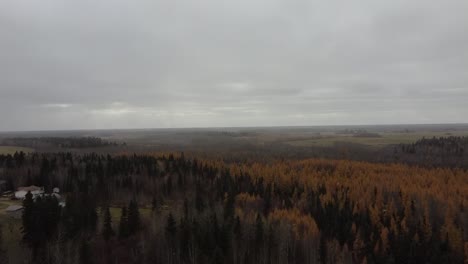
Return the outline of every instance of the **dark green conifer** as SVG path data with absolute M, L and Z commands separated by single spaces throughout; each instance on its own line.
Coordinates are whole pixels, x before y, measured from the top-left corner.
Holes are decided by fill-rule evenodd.
M 126 206 L 123 206 L 121 210 L 121 214 L 119 226 L 119 238 L 124 238 L 128 237 L 129 233 L 128 232 L 128 214 Z
M 141 226 L 140 219 L 140 215 L 138 205 L 136 201 L 135 200 L 131 200 L 129 204 L 128 213 L 128 229 L 129 235 L 133 235 L 134 234 L 139 230 Z
M 110 239 L 111 237 L 115 235 L 114 231 L 112 227 L 112 221 L 110 212 L 109 207 L 105 206 L 107 207 L 103 208 L 104 220 L 102 234 L 103 236 L 106 241 Z

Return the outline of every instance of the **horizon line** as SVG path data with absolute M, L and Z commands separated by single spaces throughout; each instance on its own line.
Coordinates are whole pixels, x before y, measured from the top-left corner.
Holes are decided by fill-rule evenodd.
M 0 130 L 0 134 L 13 133 L 29 133 L 60 132 L 103 131 L 111 131 L 148 130 L 174 130 L 181 129 L 179 130 L 200 129 L 238 129 L 271 128 L 302 128 L 325 127 L 350 127 L 357 126 L 355 127 L 378 126 L 427 126 L 434 125 L 432 126 L 455 125 L 468 125 L 468 123 L 403 123 L 385 124 L 379 123 L 381 124 L 360 124 L 326 125 L 283 125 L 261 126 L 224 126 L 202 127 L 165 127 L 129 128 L 88 128 L 66 129 L 54 129 L 24 130 Z

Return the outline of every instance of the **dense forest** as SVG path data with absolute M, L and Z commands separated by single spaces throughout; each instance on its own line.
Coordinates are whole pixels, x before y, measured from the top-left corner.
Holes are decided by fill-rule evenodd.
M 7 138 L 3 139 L 0 143 L 7 146 L 16 146 L 37 148 L 54 147 L 66 149 L 73 148 L 91 148 L 111 146 L 115 146 L 120 145 L 116 142 L 108 141 L 98 137 L 16 137 L 14 138 Z
M 468 137 L 448 136 L 450 137 L 441 137 L 423 138 L 411 144 L 402 144 L 395 146 L 394 155 L 395 160 L 412 164 L 419 164 L 427 166 L 440 167 L 461 167 L 468 168 Z
M 305 159 L 265 161 L 255 160 L 240 162 L 195 157 L 177 153 L 104 155 L 95 153 L 84 154 L 64 153 L 0 155 L 0 175 L 9 189 L 31 185 L 44 186 L 47 193 L 57 186 L 63 195 L 64 205 L 54 196 L 45 196 L 34 199 L 29 192 L 23 202 L 24 210 L 21 218 L 22 256 L 15 255 L 2 246 L 0 261 L 14 263 L 24 262 L 31 263 L 465 263 L 468 259 L 468 172 L 461 168 L 428 168 L 399 164 L 384 164 L 345 160 Z M 10 232 L 3 227 L 3 236 Z

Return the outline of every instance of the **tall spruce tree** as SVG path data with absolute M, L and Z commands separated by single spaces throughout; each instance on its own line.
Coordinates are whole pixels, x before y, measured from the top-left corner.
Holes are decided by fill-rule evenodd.
M 172 259 L 175 257 L 176 253 L 176 242 L 177 224 L 175 219 L 171 212 L 167 219 L 167 223 L 165 228 L 166 238 L 167 243 L 169 247 L 169 258 Z
M 128 237 L 129 233 L 128 226 L 128 215 L 127 208 L 124 206 L 123 205 L 121 212 L 121 214 L 119 226 L 119 238 L 124 238 Z
M 82 264 L 90 264 L 94 263 L 94 260 L 92 256 L 90 246 L 88 241 L 84 239 L 81 242 L 79 252 L 79 263 Z
M 235 194 L 231 191 L 227 193 L 224 205 L 224 218 L 227 220 L 229 220 L 233 218 L 235 213 Z
M 140 228 L 140 215 L 138 205 L 137 203 L 134 199 L 130 201 L 128 211 L 128 229 L 129 235 L 132 235 L 136 233 Z
M 23 208 L 24 206 L 22 217 L 22 228 L 23 238 L 26 242 L 30 242 L 32 240 L 34 224 L 34 218 L 33 220 L 34 212 L 34 205 L 33 196 L 30 191 L 28 191 L 23 202 Z
M 107 205 L 104 209 L 103 207 L 104 219 L 102 234 L 103 236 L 106 241 L 110 239 L 111 237 L 115 235 L 114 231 L 112 227 L 112 221 L 110 211 L 108 206 Z
M 177 231 L 177 224 L 175 219 L 171 212 L 167 219 L 167 223 L 165 228 L 166 234 L 168 237 L 169 238 L 174 238 Z
M 3 249 L 3 231 L 1 223 L 0 225 L 0 264 L 6 264 L 8 262 L 8 258 L 6 254 L 6 250 Z

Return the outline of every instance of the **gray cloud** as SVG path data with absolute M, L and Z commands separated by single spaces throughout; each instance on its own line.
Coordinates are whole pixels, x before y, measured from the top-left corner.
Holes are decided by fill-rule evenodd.
M 433 1 L 361 1 L 357 3 L 339 1 L 221 0 L 132 1 L 124 0 L 65 0 L 21 1 L 3 0 L 0 4 L 0 130 L 157 127 L 242 126 L 421 123 L 466 122 L 468 91 L 468 2 L 463 0 Z

